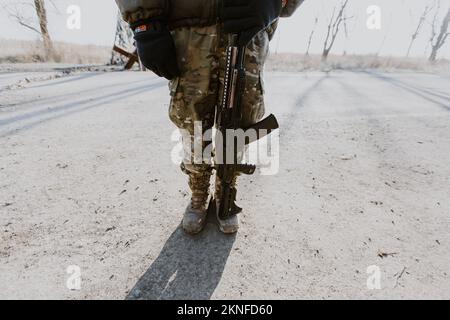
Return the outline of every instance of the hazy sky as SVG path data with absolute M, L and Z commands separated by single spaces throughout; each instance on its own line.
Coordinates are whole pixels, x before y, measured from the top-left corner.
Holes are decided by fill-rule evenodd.
M 343 52 L 363 54 L 379 52 L 383 55 L 405 56 L 411 36 L 417 26 L 419 19 L 427 4 L 433 4 L 436 0 L 350 0 L 347 15 L 353 18 L 348 21 L 348 38 L 343 31 L 335 45 L 334 52 L 339 54 Z M 55 40 L 78 43 L 91 44 L 112 45 L 114 38 L 115 24 L 117 9 L 114 0 L 52 0 L 56 7 L 47 2 L 50 30 L 52 36 Z M 276 37 L 272 43 L 272 49 L 281 52 L 305 52 L 309 35 L 314 25 L 315 17 L 320 18 L 311 47 L 311 53 L 319 53 L 322 49 L 327 25 L 334 7 L 341 0 L 307 0 L 292 18 L 282 20 Z M 36 39 L 37 35 L 19 25 L 10 18 L 5 10 L 0 6 L 0 38 L 19 39 Z M 411 52 L 411 56 L 425 56 L 429 51 L 429 40 L 431 32 L 431 23 L 436 10 L 432 10 Z M 67 10 L 71 5 L 78 5 L 81 11 L 81 28 L 69 30 L 67 26 L 68 15 Z M 381 10 L 381 29 L 368 29 L 367 22 L 369 15 L 366 10 L 373 5 L 378 6 Z M 440 22 L 450 6 L 450 0 L 441 0 L 441 7 L 438 13 Z M 448 42 L 441 50 L 440 56 L 450 58 L 450 38 Z M 0 5 L 13 4 L 19 2 L 15 0 L 0 0 Z M 32 10 L 28 14 L 32 18 Z

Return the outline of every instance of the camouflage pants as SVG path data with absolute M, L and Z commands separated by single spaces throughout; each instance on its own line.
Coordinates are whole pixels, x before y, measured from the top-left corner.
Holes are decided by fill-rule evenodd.
M 177 52 L 178 60 L 182 75 L 170 82 L 171 100 L 169 114 L 171 121 L 179 128 L 188 132 L 191 138 L 190 145 L 193 146 L 194 122 L 200 121 L 204 132 L 214 126 L 215 106 L 219 103 L 222 93 L 226 59 L 226 50 L 230 36 L 221 34 L 219 25 L 205 27 L 180 28 L 172 32 Z M 245 93 L 242 101 L 243 119 L 242 127 L 247 127 L 259 121 L 264 116 L 263 83 L 263 66 L 268 53 L 270 30 L 259 33 L 249 45 L 246 54 L 246 65 L 247 75 Z M 182 168 L 185 173 L 197 173 L 210 174 L 212 170 L 209 164 L 195 164 L 190 155 L 186 155 Z

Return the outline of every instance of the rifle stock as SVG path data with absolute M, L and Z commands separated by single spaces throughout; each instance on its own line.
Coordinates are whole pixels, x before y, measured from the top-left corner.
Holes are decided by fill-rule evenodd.
M 245 131 L 249 130 L 253 130 L 256 132 L 256 136 L 253 136 L 257 139 L 247 139 L 246 141 L 246 145 L 250 144 L 254 142 L 263 138 L 279 128 L 279 124 L 276 117 L 272 114 L 269 115 L 269 116 L 257 123 L 245 129 Z

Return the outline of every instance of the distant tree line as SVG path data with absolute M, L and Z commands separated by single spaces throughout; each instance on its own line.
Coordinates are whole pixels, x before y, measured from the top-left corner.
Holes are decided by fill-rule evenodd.
M 23 1 L 11 2 L 3 6 L 4 10 L 17 22 L 24 27 L 31 30 L 39 35 L 43 44 L 46 60 L 51 60 L 54 56 L 54 48 L 48 27 L 48 20 L 46 6 L 46 1 L 57 10 L 55 5 L 52 0 L 21 0 Z M 423 12 L 419 18 L 417 24 L 412 33 L 405 57 L 409 57 L 412 49 L 418 37 L 423 31 L 426 24 L 430 24 L 431 34 L 428 43 L 430 54 L 428 58 L 430 62 L 436 61 L 439 51 L 446 43 L 450 33 L 449 29 L 450 21 L 450 6 L 441 22 L 439 16 L 442 11 L 441 0 L 434 0 L 425 4 Z M 331 17 L 328 22 L 323 44 L 322 59 L 326 61 L 333 48 L 339 35 L 340 35 L 344 29 L 346 38 L 348 36 L 347 21 L 354 17 L 348 17 L 346 13 L 350 0 L 341 0 L 339 5 L 334 6 Z M 133 44 L 133 36 L 128 26 L 121 18 L 119 13 L 117 20 L 115 43 L 124 47 L 128 47 Z M 309 55 L 310 48 L 314 38 L 319 20 L 317 15 L 312 30 L 309 35 L 307 46 L 306 55 Z M 111 63 L 123 63 L 121 57 L 113 53 L 111 59 Z M 26 15 L 31 11 L 26 9 L 32 8 L 34 12 L 33 16 Z

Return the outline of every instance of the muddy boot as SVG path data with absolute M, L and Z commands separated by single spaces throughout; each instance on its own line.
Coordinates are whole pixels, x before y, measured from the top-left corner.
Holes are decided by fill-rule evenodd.
M 225 234 L 233 234 L 237 232 L 239 228 L 239 218 L 237 214 L 233 215 L 226 219 L 221 219 L 219 216 L 218 212 L 220 205 L 220 187 L 219 178 L 217 178 L 215 188 L 215 196 L 217 212 L 217 220 L 219 224 L 219 230 Z M 237 177 L 235 177 L 233 181 L 233 187 L 236 187 L 236 181 Z
M 196 234 L 202 231 L 204 227 L 206 222 L 208 203 L 209 197 L 210 175 L 206 174 L 190 173 L 189 176 L 189 185 L 192 192 L 191 200 L 184 214 L 183 221 L 183 228 L 187 233 L 192 234 Z

